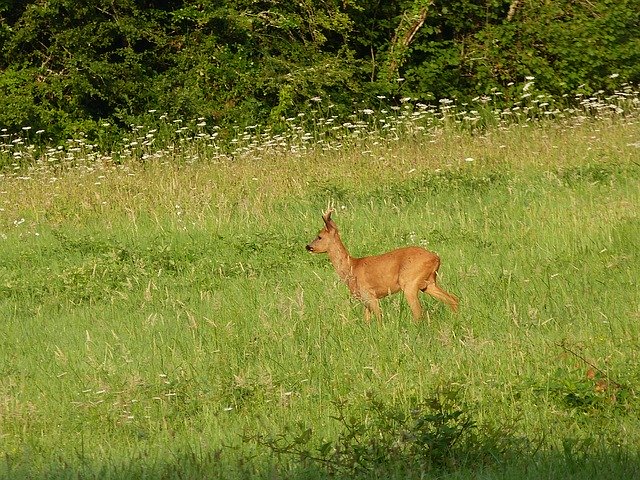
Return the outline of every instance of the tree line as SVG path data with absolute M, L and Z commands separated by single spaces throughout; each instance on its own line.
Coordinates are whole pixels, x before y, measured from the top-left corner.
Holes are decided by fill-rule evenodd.
M 82 132 L 90 137 L 97 135 L 101 122 L 108 121 L 124 132 L 133 125 L 152 121 L 150 111 L 165 112 L 173 118 L 203 118 L 210 124 L 279 124 L 283 119 L 321 104 L 327 115 L 347 115 L 357 108 L 397 102 L 406 96 L 426 103 L 449 97 L 462 101 L 481 95 L 500 95 L 506 102 L 520 94 L 525 79 L 535 78 L 536 90 L 557 97 L 613 89 L 623 81 L 637 83 L 640 79 L 640 0 L 175 0 L 0 0 L 0 127 L 15 132 L 26 126 L 43 130 L 54 141 Z

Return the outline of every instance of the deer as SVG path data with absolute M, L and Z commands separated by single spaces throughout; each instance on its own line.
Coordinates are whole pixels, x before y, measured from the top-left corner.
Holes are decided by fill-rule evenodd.
M 448 305 L 453 312 L 457 312 L 459 302 L 457 297 L 441 289 L 436 282 L 437 272 L 440 266 L 440 259 L 438 255 L 419 246 L 409 246 L 396 249 L 383 254 L 356 258 L 351 256 L 341 239 L 336 223 L 330 218 L 333 211 L 330 207 L 322 216 L 324 223 L 316 238 L 306 246 L 306 250 L 313 253 L 326 253 L 341 281 L 346 284 L 352 296 L 364 303 L 364 320 L 369 323 L 372 312 L 379 321 L 382 317 L 379 300 L 384 297 L 402 290 L 416 322 L 422 317 L 422 309 L 419 299 L 419 292 L 424 292 Z

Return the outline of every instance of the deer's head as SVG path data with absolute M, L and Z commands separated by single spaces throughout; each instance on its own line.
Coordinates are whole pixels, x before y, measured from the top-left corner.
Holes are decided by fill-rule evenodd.
M 323 253 L 327 252 L 331 245 L 336 241 L 336 237 L 338 233 L 337 224 L 331 219 L 331 215 L 334 209 L 329 209 L 322 217 L 325 225 L 323 229 L 320 230 L 316 238 L 306 246 L 307 251 L 315 253 Z

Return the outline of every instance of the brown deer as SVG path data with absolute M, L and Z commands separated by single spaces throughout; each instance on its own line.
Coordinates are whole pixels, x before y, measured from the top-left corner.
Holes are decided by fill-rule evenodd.
M 437 271 L 440 265 L 440 258 L 435 254 L 420 247 L 404 247 L 380 255 L 355 258 L 350 255 L 340 237 L 336 223 L 331 218 L 332 208 L 322 216 L 325 226 L 314 240 L 306 246 L 307 251 L 315 253 L 327 253 L 332 264 L 341 280 L 347 285 L 352 295 L 363 302 L 365 307 L 365 320 L 369 322 L 372 311 L 379 320 L 382 314 L 379 304 L 379 299 L 402 290 L 416 321 L 421 317 L 422 311 L 418 295 L 422 291 L 449 305 L 455 313 L 458 308 L 458 299 L 440 288 L 436 283 Z

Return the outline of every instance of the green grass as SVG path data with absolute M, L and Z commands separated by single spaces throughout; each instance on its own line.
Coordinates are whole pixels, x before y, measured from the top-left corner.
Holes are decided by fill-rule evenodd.
M 639 475 L 640 304 L 638 238 L 640 193 L 639 122 L 634 117 L 510 126 L 473 135 L 451 128 L 397 141 L 371 141 L 328 153 L 319 149 L 249 158 L 176 164 L 162 161 L 112 163 L 103 161 L 69 167 L 36 167 L 0 178 L 0 478 L 328 478 L 332 470 L 309 458 L 323 443 L 338 447 L 346 434 L 339 412 L 370 428 L 377 421 L 372 398 L 393 412 L 406 414 L 416 403 L 455 391 L 456 408 L 472 419 L 477 436 L 455 446 L 455 458 L 438 465 L 422 459 L 414 470 L 415 453 L 365 470 L 336 469 L 336 476 L 470 478 L 631 478 Z M 364 324 L 361 306 L 351 300 L 324 256 L 309 255 L 303 248 L 322 226 L 320 213 L 330 200 L 336 204 L 335 220 L 352 255 L 366 255 L 408 244 L 422 244 L 441 255 L 440 285 L 462 299 L 458 316 L 425 295 L 426 320 L 415 324 L 401 295 L 383 300 L 384 321 Z M 270 440 L 290 439 L 298 455 L 278 454 Z M 371 442 L 375 434 L 366 429 L 364 440 Z

